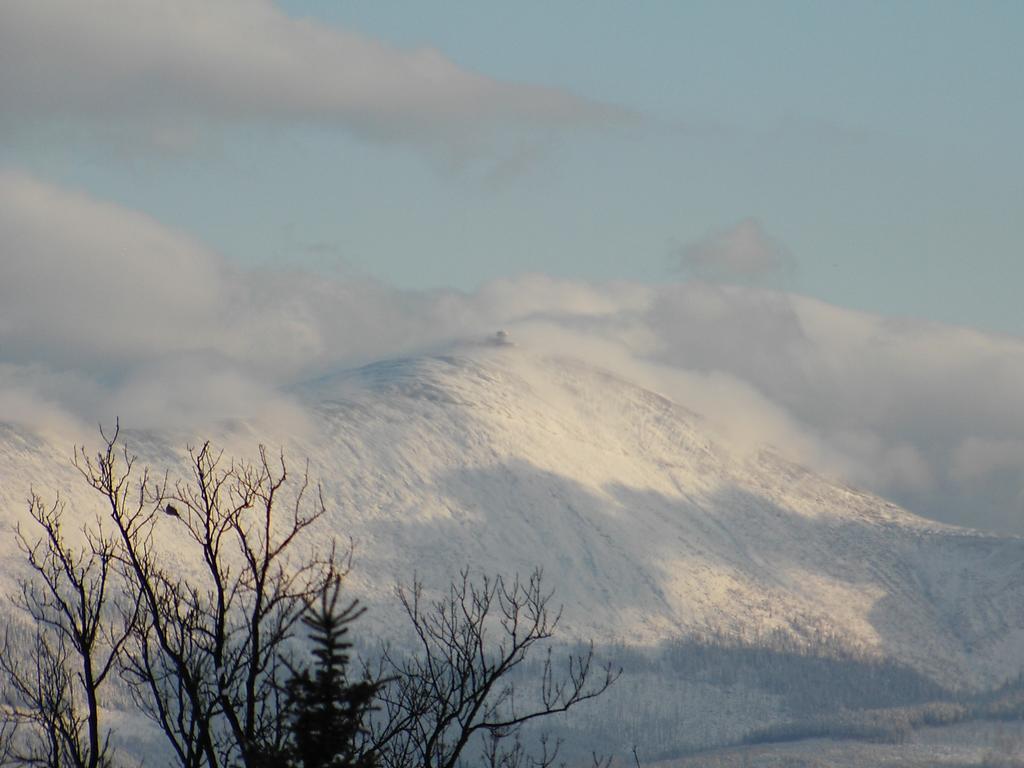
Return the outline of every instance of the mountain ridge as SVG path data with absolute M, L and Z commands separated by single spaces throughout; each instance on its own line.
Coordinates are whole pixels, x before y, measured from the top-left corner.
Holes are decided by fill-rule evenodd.
M 510 345 L 461 345 L 441 354 L 384 361 L 321 378 L 296 389 L 310 416 L 311 426 L 281 441 L 292 462 L 309 458 L 311 475 L 323 481 L 330 530 L 357 541 L 351 588 L 376 610 L 381 631 L 388 631 L 392 584 L 417 572 L 427 585 L 443 585 L 459 567 L 507 574 L 541 567 L 565 609 L 564 637 L 649 645 L 689 633 L 722 632 L 739 636 L 760 632 L 831 633 L 851 645 L 910 664 L 945 683 L 979 686 L 1011 676 L 1024 664 L 1024 540 L 927 521 L 886 501 L 814 474 L 768 448 L 738 454 L 723 446 L 704 418 L 671 399 L 581 361 L 547 357 Z M 20 516 L 29 484 L 46 493 L 60 491 L 79 515 L 94 505 L 55 443 L 10 426 L 0 432 L 0 514 L 9 526 Z M 146 465 L 180 467 L 185 435 L 126 432 L 129 445 Z M 219 425 L 212 440 L 243 456 L 264 436 L 252 424 Z M 0 547 L 5 563 L 18 556 L 10 540 Z

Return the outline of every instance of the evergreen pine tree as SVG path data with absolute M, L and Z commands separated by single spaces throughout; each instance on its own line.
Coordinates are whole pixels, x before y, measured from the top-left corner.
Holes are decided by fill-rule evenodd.
M 368 678 L 351 683 L 348 674 L 349 654 L 352 644 L 347 638 L 350 624 L 365 612 L 355 600 L 342 610 L 338 608 L 341 585 L 339 578 L 321 593 L 318 606 L 311 605 L 302 620 L 309 630 L 315 661 L 311 668 L 297 670 L 287 685 L 291 714 L 290 763 L 301 768 L 374 768 L 373 756 L 358 754 L 357 738 L 362 731 L 363 720 L 369 712 L 380 684 Z

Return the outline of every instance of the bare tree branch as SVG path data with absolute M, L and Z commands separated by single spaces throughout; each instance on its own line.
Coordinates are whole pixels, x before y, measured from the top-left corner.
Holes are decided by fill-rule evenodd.
M 381 714 L 372 720 L 366 744 L 385 768 L 424 766 L 431 768 L 455 768 L 469 744 L 478 743 L 486 764 L 511 768 L 552 765 L 558 748 L 544 740 L 541 755 L 532 757 L 524 753 L 519 735 L 525 723 L 567 710 L 604 692 L 620 674 L 609 666 L 594 669 L 592 648 L 582 655 L 569 655 L 562 673 L 556 674 L 549 648 L 536 689 L 527 698 L 518 694 L 514 673 L 536 646 L 552 638 L 561 614 L 549 608 L 552 593 L 543 589 L 541 571 L 534 571 L 527 580 L 485 576 L 475 583 L 464 569 L 442 599 L 425 604 L 421 581 L 397 588 L 397 595 L 412 626 L 417 646 L 415 653 L 400 655 L 388 648 L 383 649 L 377 675 L 389 679 L 380 695 Z
M 129 592 L 139 595 L 137 629 L 123 645 L 123 673 L 139 706 L 163 731 L 179 762 L 187 768 L 253 765 L 256 753 L 283 740 L 281 695 L 292 639 L 308 600 L 348 568 L 332 542 L 318 550 L 309 544 L 308 530 L 327 512 L 321 491 L 310 480 L 308 471 L 292 479 L 283 454 L 272 458 L 262 446 L 254 463 L 229 460 L 208 442 L 189 452 L 189 476 L 175 480 L 135 471 L 135 459 L 122 444 L 117 429 L 93 458 L 78 450 L 75 464 L 91 486 L 105 498 L 119 546 L 118 566 Z M 175 562 L 192 557 L 197 565 L 186 576 Z
M 76 768 L 94 768 L 106 764 L 109 753 L 109 731 L 102 726 L 100 697 L 102 689 L 132 628 L 132 613 L 122 624 L 113 623 L 113 568 L 117 560 L 117 543 L 99 525 L 82 529 L 85 545 L 77 548 L 66 540 L 63 525 L 65 506 L 59 496 L 49 505 L 34 491 L 28 500 L 29 514 L 41 535 L 34 539 L 18 525 L 16 540 L 25 556 L 33 577 L 22 581 L 15 602 L 35 624 L 34 637 L 19 651 L 12 642 L 11 630 L 6 631 L 0 664 L 10 690 L 5 697 L 11 721 L 25 726 L 9 751 L 17 759 L 35 765 L 70 765 Z

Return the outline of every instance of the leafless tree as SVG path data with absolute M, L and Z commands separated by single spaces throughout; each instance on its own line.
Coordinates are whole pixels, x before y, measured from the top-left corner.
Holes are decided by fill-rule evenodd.
M 282 454 L 273 460 L 262 446 L 254 463 L 226 460 L 207 443 L 189 453 L 190 478 L 176 481 L 153 477 L 147 469 L 135 474 L 136 460 L 120 442 L 117 430 L 94 457 L 77 450 L 75 464 L 90 485 L 104 497 L 119 547 L 119 568 L 128 591 L 139 596 L 139 618 L 122 654 L 122 671 L 137 704 L 163 731 L 176 757 L 184 768 L 254 765 L 259 754 L 282 743 L 286 736 L 283 685 L 288 670 L 289 642 L 308 600 L 323 590 L 348 564 L 339 561 L 333 542 L 318 550 L 310 546 L 308 530 L 327 511 L 319 488 L 312 488 L 307 472 L 292 480 Z
M 48 505 L 35 493 L 29 498 L 29 514 L 41 533 L 37 539 L 18 526 L 15 535 L 30 567 L 31 578 L 22 581 L 15 601 L 35 626 L 21 631 L 7 628 L 0 654 L 0 670 L 4 675 L 4 697 L 9 732 L 19 725 L 19 739 L 7 738 L 8 758 L 30 765 L 94 768 L 107 764 L 109 753 L 109 731 L 101 725 L 101 692 L 115 668 L 117 656 L 132 629 L 135 613 L 130 609 L 115 617 L 113 587 L 118 544 L 98 526 L 83 528 L 84 546 L 75 546 L 66 539 L 63 527 L 64 505 L 60 498 Z
M 35 625 L 22 641 L 9 630 L 0 658 L 4 689 L 0 705 L 0 759 L 48 767 L 99 768 L 110 764 L 109 732 L 102 720 L 102 694 L 112 675 L 124 681 L 136 706 L 162 730 L 176 763 L 186 768 L 265 768 L 268 756 L 287 756 L 295 743 L 288 680 L 297 668 L 293 639 L 316 598 L 335 593 L 339 577 L 348 571 L 351 548 L 341 557 L 329 537 L 316 548 L 315 524 L 327 513 L 323 495 L 305 472 L 293 477 L 282 456 L 272 457 L 262 446 L 253 462 L 226 459 L 208 443 L 189 451 L 189 470 L 181 480 L 139 469 L 116 429 L 93 456 L 77 448 L 73 465 L 101 498 L 105 511 L 96 524 L 83 530 L 85 547 L 70 546 L 62 530 L 64 506 L 32 497 L 29 511 L 42 533 L 37 540 L 17 532 L 33 576 L 21 585 L 20 603 Z M 474 582 L 464 570 L 441 600 L 427 601 L 418 580 L 396 592 L 415 636 L 415 650 L 405 654 L 385 648 L 375 669 L 362 678 L 375 701 L 361 705 L 360 713 L 373 712 L 357 741 L 354 760 L 382 768 L 455 768 L 469 753 L 492 768 L 549 768 L 556 760 L 559 745 L 543 739 L 538 753 L 524 749 L 523 725 L 567 710 L 606 691 L 619 672 L 594 664 L 592 647 L 556 666 L 549 643 L 560 620 L 537 570 L 527 580 L 485 577 Z M 523 674 L 530 653 L 541 652 L 536 675 Z
M 609 666 L 598 667 L 593 664 L 593 650 L 569 656 L 558 673 L 549 644 L 534 690 L 525 693 L 516 686 L 516 673 L 531 651 L 552 638 L 561 614 L 550 608 L 552 593 L 544 589 L 539 569 L 525 580 L 485 577 L 475 583 L 465 569 L 440 601 L 424 601 L 421 582 L 398 588 L 398 596 L 416 636 L 416 651 L 404 655 L 385 648 L 376 676 L 388 680 L 379 697 L 380 711 L 370 722 L 365 748 L 375 754 L 383 768 L 456 768 L 470 746 L 480 750 L 480 757 L 486 765 L 504 768 L 545 767 L 555 763 L 558 745 L 543 741 L 540 755 L 528 755 L 521 746 L 523 725 L 567 710 L 606 691 L 620 673 Z
M 13 762 L 12 756 L 18 723 L 10 717 L 9 713 L 4 709 L 0 709 L 0 766 L 7 765 Z

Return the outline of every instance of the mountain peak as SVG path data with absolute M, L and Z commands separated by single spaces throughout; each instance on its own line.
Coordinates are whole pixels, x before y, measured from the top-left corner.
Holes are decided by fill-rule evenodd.
M 309 459 L 312 476 L 322 479 L 332 530 L 357 540 L 357 562 L 349 583 L 371 605 L 389 605 L 391 584 L 416 570 L 427 584 L 444 584 L 463 565 L 490 572 L 526 572 L 539 565 L 566 607 L 563 628 L 566 635 L 647 644 L 693 632 L 725 632 L 744 637 L 779 631 L 798 637 L 824 632 L 842 637 L 851 645 L 905 661 L 940 679 L 992 680 L 1024 660 L 1024 541 L 951 528 L 923 520 L 877 497 L 837 484 L 767 449 L 744 455 L 727 449 L 700 418 L 672 399 L 579 361 L 542 355 L 523 347 L 483 341 L 427 355 L 375 363 L 322 378 L 300 391 L 314 416 L 311 433 L 291 436 L 283 448 L 295 460 Z M 45 442 L 19 442 L 6 434 L 1 445 L 0 508 L 10 523 L 18 520 L 27 486 L 62 491 L 77 514 L 91 509 L 89 493 L 63 459 L 68 450 Z M 143 462 L 163 469 L 170 459 L 159 436 L 135 444 Z

